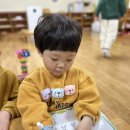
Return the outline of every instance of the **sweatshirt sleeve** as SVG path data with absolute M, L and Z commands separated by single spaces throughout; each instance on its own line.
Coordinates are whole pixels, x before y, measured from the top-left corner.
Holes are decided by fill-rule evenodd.
M 10 89 L 11 87 L 8 100 L 5 105 L 1 108 L 1 110 L 8 111 L 11 115 L 11 117 L 12 119 L 20 116 L 20 114 L 17 108 L 16 104 L 18 92 L 19 87 L 20 83 L 20 82 L 16 76 L 12 72 L 8 71 L 7 73 L 7 77 L 8 76 L 6 80 L 9 82 L 8 85 L 11 86 Z
M 99 0 L 96 10 L 95 15 L 98 17 L 101 11 L 102 0 Z
M 123 17 L 126 12 L 126 4 L 125 0 L 120 0 L 119 7 L 121 17 Z
M 48 112 L 48 110 L 47 103 L 43 102 L 42 101 L 39 90 L 38 89 L 34 83 L 33 83 L 31 79 L 27 78 L 26 78 L 20 86 L 19 91 L 17 103 L 18 108 L 22 117 L 22 123 L 25 130 L 38 130 L 37 126 L 36 125 L 37 122 L 40 122 L 44 124 L 45 125 L 52 125 L 52 121 L 51 116 Z
M 100 115 L 101 107 L 101 99 L 99 93 L 97 89 L 97 87 L 94 81 L 90 76 L 86 76 L 83 72 L 80 72 L 79 87 L 79 94 L 77 102 L 74 105 L 74 109 L 77 116 L 79 120 L 81 120 L 83 116 L 87 115 L 91 117 L 95 123 L 97 121 Z

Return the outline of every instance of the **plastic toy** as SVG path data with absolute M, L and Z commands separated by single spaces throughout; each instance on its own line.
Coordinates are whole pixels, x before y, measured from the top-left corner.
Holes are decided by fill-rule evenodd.
M 27 64 L 27 59 L 30 55 L 30 54 L 29 50 L 25 49 L 20 49 L 16 51 L 17 56 L 21 64 L 21 66 L 22 74 L 17 76 L 19 77 L 18 78 L 21 80 L 28 74 L 28 70 L 27 67 L 28 69 Z
M 38 126 L 39 130 L 53 130 L 53 127 L 51 126 L 45 126 L 41 123 L 39 122 L 38 121 L 36 125 Z

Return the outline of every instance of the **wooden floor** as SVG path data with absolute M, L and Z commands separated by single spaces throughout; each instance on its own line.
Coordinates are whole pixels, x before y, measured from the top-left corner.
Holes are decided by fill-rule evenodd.
M 99 47 L 99 38 L 98 34 L 93 34 L 89 32 L 85 31 L 87 32 L 84 32 L 82 43 L 79 52 L 75 61 L 75 64 L 82 68 L 84 71 L 89 70 L 93 75 L 96 81 L 101 95 L 103 100 L 104 104 L 110 108 L 123 119 L 129 123 L 130 125 L 130 36 L 120 36 L 115 43 L 111 51 L 112 55 L 112 57 L 108 59 L 109 58 L 103 58 L 101 55 L 101 51 Z M 31 52 L 31 57 L 28 58 L 28 68 L 29 72 L 30 72 L 39 66 L 43 65 L 42 60 L 37 51 L 35 48 L 34 43 L 27 43 L 24 38 L 20 35 L 16 34 L 12 34 L 10 35 L 6 35 L 0 36 L 0 50 L 2 50 L 2 53 L 0 57 L 0 64 L 4 67 L 6 67 L 11 70 L 15 72 L 13 73 L 19 74 L 21 73 L 19 60 L 18 59 L 15 53 L 17 49 L 26 48 Z

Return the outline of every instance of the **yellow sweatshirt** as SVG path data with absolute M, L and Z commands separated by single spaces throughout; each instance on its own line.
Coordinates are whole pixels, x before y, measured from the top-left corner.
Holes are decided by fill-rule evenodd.
M 19 90 L 17 105 L 20 112 L 22 116 L 22 120 L 23 126 L 25 130 L 38 130 L 37 125 L 36 127 L 36 122 L 40 121 L 41 122 L 45 125 L 52 125 L 53 121 L 50 114 L 48 113 L 52 112 L 73 106 L 76 115 L 79 120 L 83 117 L 81 116 L 87 115 L 91 116 L 94 120 L 95 122 L 98 118 L 101 107 L 101 103 L 100 96 L 95 83 L 92 78 L 89 74 L 86 74 L 77 68 L 75 67 L 71 67 L 71 69 L 66 73 L 59 77 L 56 77 L 49 73 L 46 68 L 42 68 L 39 68 L 35 71 L 25 78 L 20 87 Z
M 4 110 L 9 112 L 11 115 L 12 119 L 20 116 L 20 115 L 16 106 L 17 95 L 18 93 L 18 88 L 20 84 L 20 83 L 16 76 L 15 75 L 15 74 L 8 70 L 4 69 L 0 66 L 0 110 Z

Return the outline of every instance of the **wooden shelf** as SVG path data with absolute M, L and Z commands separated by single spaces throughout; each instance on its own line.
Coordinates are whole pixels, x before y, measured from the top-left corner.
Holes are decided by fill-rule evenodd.
M 83 28 L 86 27 L 91 27 L 91 25 L 94 19 L 94 13 L 84 12 L 74 13 L 70 12 L 72 13 L 69 13 L 69 16 L 76 20 L 81 24 Z
M 19 31 L 23 29 L 27 29 L 27 23 L 26 12 L 0 12 L 0 32 L 4 31 L 9 32 L 15 32 Z M 93 22 L 94 14 L 95 13 L 79 12 L 77 13 L 71 12 L 67 13 L 63 13 L 61 14 L 66 15 L 76 20 L 80 23 L 83 28 L 86 27 L 91 27 L 91 23 Z
M 94 17 L 94 13 L 83 13 L 83 27 L 91 27 L 92 22 L 93 24 Z
M 0 32 L 4 31 L 7 32 L 16 32 L 21 30 L 22 29 L 26 29 L 27 27 L 27 23 L 26 12 L 0 12 Z

